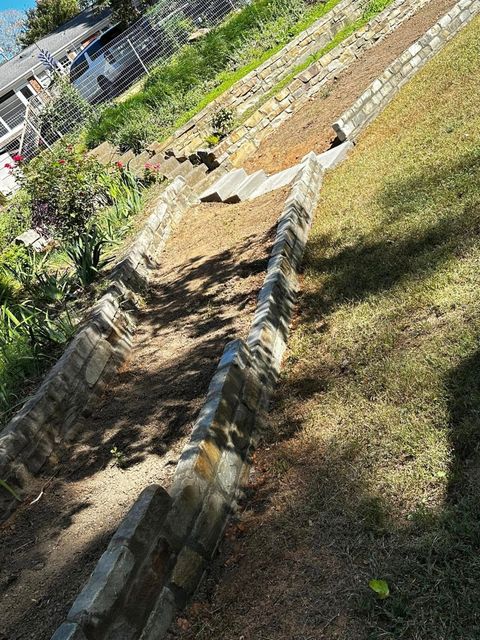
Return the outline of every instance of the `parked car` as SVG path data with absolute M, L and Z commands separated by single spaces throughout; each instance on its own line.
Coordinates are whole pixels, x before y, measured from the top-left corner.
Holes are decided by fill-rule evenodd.
M 73 61 L 70 70 L 70 79 L 73 86 L 79 91 L 80 95 L 90 103 L 94 104 L 111 98 L 125 90 L 143 71 L 141 63 L 127 37 L 121 37 L 122 31 L 117 27 L 112 27 L 99 38 L 86 47 Z

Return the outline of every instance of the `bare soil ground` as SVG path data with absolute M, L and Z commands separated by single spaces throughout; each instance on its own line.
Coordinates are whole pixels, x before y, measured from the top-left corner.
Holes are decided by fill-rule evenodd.
M 31 493 L 33 499 L 45 488 L 44 494 L 35 504 L 22 506 L 14 517 L 0 531 L 0 640 L 48 640 L 64 618 L 72 602 L 87 579 L 122 517 L 145 487 L 153 483 L 169 486 L 179 455 L 189 436 L 209 383 L 227 341 L 246 334 L 262 282 L 277 221 L 287 193 L 283 190 L 249 203 L 234 205 L 199 205 L 188 212 L 171 238 L 161 259 L 142 312 L 134 350 L 130 360 L 106 391 L 97 412 L 86 426 L 84 441 L 64 452 L 61 462 L 44 469 Z
M 347 69 L 339 74 L 335 81 L 325 86 L 321 92 L 262 142 L 257 152 L 253 154 L 244 167 L 249 173 L 262 169 L 268 172 L 280 171 L 296 164 L 310 151 L 321 153 L 329 148 L 335 137 L 331 124 L 345 111 L 349 108 L 383 70 L 420 37 L 443 15 L 456 4 L 456 0 L 431 0 L 431 2 L 384 40 L 368 51 Z

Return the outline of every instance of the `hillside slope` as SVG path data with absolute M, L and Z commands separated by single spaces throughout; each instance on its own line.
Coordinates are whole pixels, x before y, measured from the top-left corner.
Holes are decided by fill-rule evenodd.
M 480 258 L 480 22 L 478 18 L 408 85 L 360 141 L 350 160 L 327 178 L 308 249 L 302 298 L 285 373 L 271 419 L 267 446 L 258 455 L 250 493 L 238 522 L 232 526 L 215 570 L 207 582 L 203 596 L 179 623 L 175 637 L 224 640 L 391 639 L 472 640 L 480 636 L 480 302 L 478 293 Z M 372 578 L 387 581 L 391 595 L 381 601 L 368 586 Z

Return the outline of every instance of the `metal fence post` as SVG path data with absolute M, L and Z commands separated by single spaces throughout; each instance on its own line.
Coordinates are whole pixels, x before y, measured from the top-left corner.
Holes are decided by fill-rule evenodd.
M 147 75 L 151 74 L 133 45 L 130 39 L 131 38 L 127 38 L 127 41 L 142 66 L 144 70 Z

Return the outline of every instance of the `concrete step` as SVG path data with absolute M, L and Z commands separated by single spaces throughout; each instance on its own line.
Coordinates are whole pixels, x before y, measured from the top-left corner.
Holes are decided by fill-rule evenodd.
M 247 200 L 256 190 L 260 188 L 263 183 L 268 179 L 268 175 L 262 170 L 247 177 L 239 186 L 235 193 L 224 201 L 227 203 L 235 203 Z
M 203 202 L 224 202 L 235 194 L 242 183 L 246 180 L 248 176 L 244 169 L 240 168 L 226 174 L 200 195 L 200 200 Z
M 217 182 L 220 178 L 230 172 L 226 167 L 222 165 L 214 170 L 206 173 L 205 177 L 200 181 L 196 184 L 196 190 L 198 193 L 202 193 L 208 189 Z
M 251 200 L 286 186 L 292 183 L 304 166 L 301 163 L 293 167 L 271 176 L 267 180 L 263 181 L 257 189 L 252 192 L 247 200 Z
M 353 143 L 349 141 L 345 141 L 339 145 L 323 153 L 318 155 L 318 159 L 320 163 L 325 170 L 334 168 L 336 166 L 344 160 L 348 154 L 350 150 L 354 147 Z

